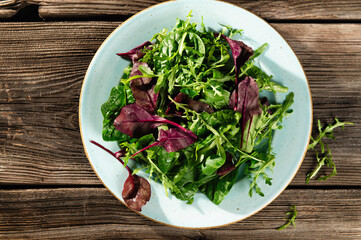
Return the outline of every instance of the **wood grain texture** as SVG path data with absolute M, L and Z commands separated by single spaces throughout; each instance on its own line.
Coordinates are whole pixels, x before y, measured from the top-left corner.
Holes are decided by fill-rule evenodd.
M 175 229 L 146 219 L 129 210 L 111 195 L 106 189 L 100 188 L 59 189 L 5 190 L 0 190 L 0 239 L 17 239 L 21 238 L 42 239 L 139 239 L 238 239 L 297 239 L 360 239 L 361 235 L 360 225 L 361 221 L 361 205 L 358 201 L 361 197 L 361 190 L 286 190 L 277 199 L 264 209 L 247 219 L 231 225 L 215 229 L 199 230 Z M 275 229 L 285 223 L 284 217 L 291 204 L 297 206 L 298 214 L 296 220 L 296 228 L 290 227 L 282 232 Z
M 318 20 L 348 20 L 361 19 L 361 3 L 357 0 L 324 0 L 320 1 L 312 0 L 306 0 L 302 1 L 294 0 L 281 0 L 269 1 L 265 0 L 249 1 L 227 0 L 229 2 L 253 12 L 263 18 L 270 20 L 286 19 L 289 20 L 303 20 L 307 19 Z M 135 0 L 131 1 L 125 0 L 66 0 L 62 1 L 52 0 L 27 0 L 30 3 L 39 5 L 39 15 L 44 19 L 55 19 L 80 18 L 91 19 L 92 17 L 113 16 L 127 16 L 132 15 L 146 8 L 164 1 L 150 0 Z
M 78 102 L 81 85 L 88 65 L 99 46 L 120 22 L 55 22 L 53 23 L 1 23 L 0 28 L 0 50 L 0 85 L 0 184 L 46 184 L 57 185 L 100 184 L 84 154 L 79 134 L 78 119 Z M 305 69 L 310 84 L 314 106 L 314 119 L 320 119 L 324 123 L 331 123 L 334 117 L 353 122 L 357 125 L 335 130 L 336 140 L 328 140 L 339 174 L 325 182 L 312 181 L 312 185 L 332 186 L 337 185 L 361 185 L 361 71 L 361 24 L 272 24 L 285 38 L 294 49 Z M 304 185 L 306 175 L 316 164 L 312 151 L 307 156 L 292 185 Z M 327 170 L 321 172 L 327 174 Z
M 38 24 L 31 23 L 23 24 L 17 24 L 10 23 L 0 25 L 0 31 L 4 34 L 0 43 L 2 49 L 8 49 L 0 54 L 0 118 L 1 166 L 2 172 L 0 181 L 16 184 L 46 184 L 50 183 L 55 184 L 79 183 L 84 184 L 99 184 L 83 152 L 78 125 L 78 103 L 81 85 L 87 68 L 94 54 L 101 43 L 118 24 L 87 23 L 85 28 L 82 23 Z
M 26 5 L 39 5 L 38 15 L 46 20 L 57 19 L 85 19 L 114 17 L 117 18 L 126 16 L 127 17 L 136 13 L 155 4 L 165 2 L 162 0 L 135 0 L 131 1 L 125 0 L 65 0 L 61 1 L 55 0 L 5 0 L 0 3 L 0 18 L 11 18 L 18 10 Z M 270 1 L 266 0 L 250 1 L 226 0 L 228 2 L 244 8 L 268 20 L 329 20 L 333 21 L 342 20 L 361 20 L 361 3 L 357 0 L 321 0 L 323 1 L 309 0 L 302 1 L 294 0 L 280 0 Z
M 26 5 L 26 4 L 25 0 L 3 0 L 1 1 L 0 2 L 0 19 L 4 19 L 13 17 L 18 11 Z

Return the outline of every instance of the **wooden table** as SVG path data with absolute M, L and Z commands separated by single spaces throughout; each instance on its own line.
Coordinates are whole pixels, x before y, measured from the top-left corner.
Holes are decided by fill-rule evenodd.
M 65 0 L 61 1 L 47 0 L 2 0 L 0 4 L 0 205 L 0 239 L 94 239 L 122 238 L 137 239 L 339 239 L 361 239 L 361 54 L 361 1 L 353 0 L 288 0 L 230 1 L 255 13 L 268 21 L 292 46 L 304 67 L 311 89 L 314 106 L 314 120 L 320 119 L 322 123 L 332 123 L 334 117 L 353 122 L 355 126 L 335 130 L 336 140 L 327 141 L 332 151 L 338 174 L 325 182 L 313 181 L 305 185 L 306 174 L 317 164 L 313 152 L 308 153 L 298 173 L 287 189 L 271 204 L 255 215 L 238 223 L 216 229 L 202 230 L 176 229 L 147 220 L 126 208 L 105 189 L 94 173 L 83 151 L 78 124 L 78 100 L 83 79 L 91 59 L 102 42 L 119 24 L 137 12 L 156 3 L 156 0 Z M 298 210 L 296 230 L 292 227 L 282 231 L 275 230 L 285 222 L 285 214 L 294 203 Z M 323 169 L 321 173 L 329 173 L 330 169 Z

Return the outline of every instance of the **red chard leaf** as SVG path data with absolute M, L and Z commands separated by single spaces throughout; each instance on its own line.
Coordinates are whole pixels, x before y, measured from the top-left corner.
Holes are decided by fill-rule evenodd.
M 127 170 L 129 175 L 125 182 L 123 187 L 122 196 L 125 202 L 128 206 L 130 208 L 137 211 L 141 211 L 141 208 L 150 200 L 151 192 L 151 188 L 149 182 L 145 179 L 136 175 L 132 175 L 132 170 L 127 166 L 125 166 L 126 170 Z M 110 154 L 114 157 L 124 166 L 124 162 L 119 158 L 125 154 L 125 150 L 123 149 L 115 153 L 114 153 L 100 144 L 92 140 L 90 142 L 104 150 Z
M 132 157 L 152 147 L 157 146 L 163 146 L 165 150 L 169 153 L 170 152 L 175 152 L 187 147 L 195 142 L 197 138 L 195 134 L 192 132 L 188 130 L 187 132 L 183 131 L 182 131 L 178 128 L 173 128 L 165 131 L 161 129 L 157 141 L 133 154 Z
M 137 211 L 141 211 L 143 206 L 150 200 L 151 194 L 151 187 L 148 181 L 145 179 L 136 175 L 129 175 L 124 184 L 123 190 L 122 192 L 122 196 L 125 202 L 128 206 L 130 208 Z
M 130 84 L 132 92 L 137 104 L 141 106 L 150 112 L 154 112 L 155 110 L 158 97 L 158 94 L 154 93 L 154 85 L 152 82 L 152 78 L 146 77 L 140 77 L 142 78 L 133 79 Z M 139 65 L 144 67 L 149 68 L 148 64 L 144 62 L 139 62 L 138 60 L 143 57 L 145 53 L 143 51 L 144 48 L 152 44 L 148 41 L 126 53 L 118 53 L 117 55 L 121 56 L 125 56 L 133 61 L 133 66 L 131 70 L 130 77 L 141 75 L 143 75 L 141 71 L 139 71 Z
M 240 68 L 246 63 L 253 54 L 253 52 L 252 48 L 248 46 L 241 41 L 233 40 L 222 34 L 221 33 L 221 37 L 225 39 L 228 43 L 230 47 L 234 61 L 235 69 L 235 84 L 237 87 L 238 83 L 238 77 Z M 237 98 L 238 93 L 237 92 L 235 93 L 236 104 L 237 106 L 238 96 Z M 216 33 L 215 32 L 215 36 L 218 36 L 220 34 Z
M 246 124 L 248 120 L 252 121 L 252 117 L 255 115 L 259 115 L 263 112 L 259 102 L 259 89 L 257 84 L 253 78 L 247 76 L 243 81 L 239 83 L 236 90 L 234 90 L 230 98 L 229 105 L 230 108 L 241 113 L 242 115 L 241 123 L 242 129 L 242 140 L 243 138 L 243 132 L 244 134 Z M 241 146 L 242 148 L 242 141 Z M 235 98 L 238 97 L 238 99 Z
M 205 111 L 203 112 L 213 113 L 214 111 L 214 109 L 209 104 L 194 100 L 191 98 L 186 94 L 180 92 L 173 100 L 179 103 L 187 104 L 189 108 L 199 113 Z M 182 114 L 182 112 L 178 111 L 175 106 L 174 103 L 171 102 L 169 105 L 168 109 L 166 110 L 166 114 L 168 115 L 172 115 L 181 116 Z
M 192 134 L 187 133 L 176 128 L 173 128 L 166 131 L 162 130 L 160 130 L 158 140 L 156 141 L 164 143 L 162 145 L 168 153 L 171 152 L 175 152 L 187 147 L 195 142 L 197 137 L 191 132 Z
M 247 76 L 243 81 L 238 84 L 237 89 L 233 91 L 230 100 L 229 104 L 230 108 L 234 109 L 239 112 L 243 115 L 245 114 L 249 117 L 253 115 L 258 115 L 262 113 L 262 110 L 259 103 L 259 89 L 257 84 L 253 78 Z M 238 92 L 238 100 L 237 102 L 235 98 L 236 96 L 236 92 Z
M 158 116 L 154 114 L 149 112 L 145 109 L 139 106 L 139 105 L 135 103 L 133 104 L 127 105 L 123 107 L 118 117 L 114 121 L 114 125 L 116 129 L 125 134 L 127 134 L 132 137 L 140 137 L 150 133 L 157 127 L 163 124 L 169 124 L 174 126 L 193 137 L 196 138 L 196 135 L 191 131 L 187 129 L 176 123 L 164 118 Z
M 146 110 L 137 104 L 135 103 L 133 104 L 127 105 L 122 108 L 120 113 L 118 117 L 114 121 L 114 125 L 117 130 L 132 137 L 138 138 L 147 134 L 151 133 L 157 127 L 163 124 L 162 122 L 158 121 L 160 117 L 157 116 L 150 113 Z
M 149 68 L 149 66 L 148 64 L 144 62 L 140 62 L 136 61 L 133 65 L 131 70 L 129 78 L 130 77 L 141 75 L 143 75 L 139 69 L 140 64 L 141 65 L 147 68 Z M 145 77 L 141 78 L 133 79 L 131 82 L 138 86 L 140 85 L 149 84 L 150 84 L 152 80 L 153 79 L 148 77 Z
M 150 112 L 155 112 L 158 96 L 159 94 L 154 92 L 154 88 L 155 86 L 152 82 L 152 78 L 144 77 L 141 78 L 133 79 L 130 83 L 133 95 L 136 101 L 136 103 L 145 109 Z M 148 64 L 143 62 L 135 62 L 133 65 L 131 72 L 130 77 L 138 75 L 144 75 L 139 71 L 138 67 L 141 65 L 146 67 L 149 68 Z
M 142 58 L 145 54 L 142 50 L 150 45 L 152 45 L 152 43 L 148 41 L 147 41 L 142 44 L 125 53 L 117 53 L 118 56 L 123 56 L 133 61 L 133 63 L 138 60 Z

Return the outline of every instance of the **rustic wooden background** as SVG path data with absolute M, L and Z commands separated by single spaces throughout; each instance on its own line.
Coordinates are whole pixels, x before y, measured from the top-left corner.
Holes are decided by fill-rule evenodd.
M 287 0 L 229 1 L 257 14 L 269 22 L 292 46 L 304 67 L 310 84 L 314 106 L 314 120 L 320 119 L 324 123 L 332 123 L 334 117 L 354 122 L 355 126 L 335 130 L 336 140 L 327 141 L 332 151 L 339 174 L 325 182 L 313 181 L 306 186 L 304 177 L 316 164 L 313 153 L 308 153 L 298 173 L 287 189 L 272 203 L 263 210 L 244 221 L 217 229 L 203 230 L 176 229 L 158 224 L 146 219 L 127 209 L 104 188 L 92 170 L 84 154 L 79 132 L 78 119 L 78 101 L 83 78 L 91 59 L 102 42 L 119 24 L 137 12 L 159 2 L 154 0 L 0 0 L 0 239 L 117 239 L 121 238 L 140 239 L 361 239 L 361 69 L 361 1 L 353 0 Z M 285 222 L 284 214 L 295 203 L 299 212 L 296 222 L 297 228 L 290 227 L 282 231 L 274 230 Z M 330 170 L 322 170 L 323 174 Z

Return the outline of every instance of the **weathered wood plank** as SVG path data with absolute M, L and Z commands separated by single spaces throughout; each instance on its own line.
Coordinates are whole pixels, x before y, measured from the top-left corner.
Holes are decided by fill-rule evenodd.
M 355 166 L 361 164 L 361 144 L 359 134 L 361 133 L 359 128 L 361 117 L 358 113 L 361 107 L 361 100 L 360 96 L 361 86 L 361 43 L 355 33 L 361 30 L 361 25 L 357 24 L 336 25 L 310 24 L 298 24 L 291 27 L 286 24 L 274 24 L 273 26 L 281 33 L 295 51 L 303 66 L 309 81 L 314 107 L 314 126 L 317 124 L 316 120 L 320 119 L 322 123 L 333 123 L 332 118 L 337 117 L 345 121 L 350 120 L 357 125 L 353 127 L 347 127 L 343 130 L 339 129 L 335 131 L 336 140 L 327 141 L 330 145 L 339 174 L 325 183 L 321 182 L 317 184 L 326 185 L 338 184 L 343 185 L 359 185 L 361 178 L 357 175 L 361 174 Z M 309 152 L 301 168 L 293 182 L 293 184 L 299 185 L 304 184 L 304 180 L 307 173 L 315 164 L 313 152 Z
M 0 18 L 9 18 L 16 14 L 18 10 L 28 4 L 39 5 L 39 16 L 46 20 L 55 19 L 91 19 L 95 17 L 114 17 L 125 16 L 127 17 L 153 5 L 165 1 L 149 0 L 145 1 L 137 0 L 133 1 L 119 0 L 113 0 L 109 1 L 101 0 L 67 0 L 63 1 L 45 0 L 6 0 L 0 3 Z M 359 20 L 361 15 L 361 4 L 356 0 L 351 1 L 343 0 L 325 0 L 321 1 L 307 0 L 302 2 L 295 0 L 289 1 L 283 0 L 269 1 L 265 0 L 257 1 L 243 1 L 227 0 L 231 3 L 251 11 L 265 19 L 270 20 Z
M 10 23 L 0 25 L 2 34 L 1 49 L 7 49 L 6 53 L 2 52 L 0 56 L 0 114 L 1 156 L 2 182 L 17 184 L 25 183 L 29 184 L 42 183 L 64 184 L 68 183 L 95 184 L 100 184 L 84 155 L 78 129 L 78 100 L 83 77 L 92 57 L 101 43 L 117 24 L 97 23 L 87 24 L 85 28 L 80 24 L 75 23 L 65 24 L 14 24 Z
M 80 89 L 87 67 L 100 44 L 120 22 L 60 22 L 58 23 L 4 23 L 0 25 L 0 96 L 0 184 L 100 184 L 83 153 L 78 126 L 78 104 Z M 325 183 L 315 181 L 311 184 L 328 185 L 361 185 L 361 113 L 360 109 L 361 93 L 361 24 L 272 24 L 276 29 L 288 40 L 303 64 L 310 83 L 314 105 L 314 118 L 326 122 L 331 122 L 334 117 L 349 121 L 355 122 L 356 126 L 336 130 L 335 135 L 338 139 L 328 141 L 332 150 L 339 174 Z M 303 185 L 306 175 L 316 164 L 311 152 L 306 158 L 292 185 Z
M 266 0 L 252 1 L 248 1 L 226 0 L 229 2 L 251 11 L 265 19 L 270 20 L 286 19 L 289 20 L 302 20 L 306 19 L 311 20 L 348 20 L 361 19 L 361 6 L 359 1 L 355 0 L 324 0 L 320 1 L 310 0 L 301 1 L 293 0 L 282 0 L 270 1 Z M 28 0 L 29 3 L 39 5 L 39 15 L 45 19 L 66 19 L 83 18 L 91 20 L 92 17 L 123 16 L 127 16 L 132 15 L 144 9 L 153 5 L 165 1 L 161 0 L 135 0 L 131 1 L 123 0 L 68 0 L 61 1 L 51 0 Z
M 162 225 L 146 219 L 129 210 L 111 195 L 105 188 L 84 188 L 76 189 L 70 188 L 68 189 L 39 189 L 17 190 L 0 190 L 0 239 L 33 238 L 40 239 L 109 239 L 113 238 L 142 239 L 237 239 L 241 236 L 246 239 L 359 239 L 361 235 L 360 225 L 361 221 L 361 205 L 358 201 L 361 197 L 361 190 L 287 190 L 283 193 L 272 203 L 264 209 L 247 219 L 234 224 L 216 229 L 198 230 L 177 229 Z M 299 213 L 296 219 L 297 228 L 290 227 L 280 232 L 275 229 L 284 223 L 285 214 L 294 203 Z
M 25 0 L 2 0 L 4 1 L 0 1 L 0 19 L 4 19 L 13 17 L 18 11 L 26 5 Z

